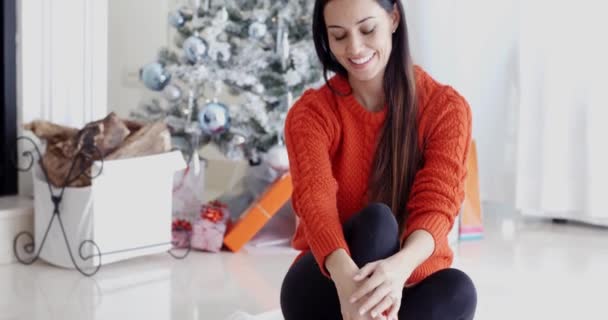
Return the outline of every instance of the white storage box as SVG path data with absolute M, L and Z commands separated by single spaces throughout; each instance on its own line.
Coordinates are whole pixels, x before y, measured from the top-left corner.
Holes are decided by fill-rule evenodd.
M 105 161 L 100 175 L 93 179 L 91 186 L 82 188 L 66 188 L 59 208 L 60 214 L 74 258 L 79 265 L 84 268 L 113 262 L 143 255 L 164 252 L 171 248 L 172 196 L 173 177 L 175 172 L 185 168 L 185 162 L 179 150 L 170 153 L 127 159 Z M 48 187 L 40 168 L 36 167 L 34 178 L 34 229 L 36 248 L 39 248 L 53 213 L 53 205 Z M 74 269 L 57 218 L 55 218 L 40 254 L 40 258 L 54 265 Z M 83 248 L 83 256 L 94 255 L 93 259 L 81 260 L 78 251 L 81 243 L 86 240 L 95 241 L 101 252 L 101 263 L 97 258 L 96 252 L 91 245 L 85 244 Z M 93 166 L 93 172 L 97 172 L 101 162 L 96 162 Z M 53 194 L 58 196 L 60 189 L 53 188 Z

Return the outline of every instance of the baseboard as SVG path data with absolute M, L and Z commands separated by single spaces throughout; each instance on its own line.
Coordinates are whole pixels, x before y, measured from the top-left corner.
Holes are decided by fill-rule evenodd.
M 0 197 L 0 265 L 11 263 L 16 261 L 13 251 L 13 241 L 16 235 L 22 231 L 28 231 L 33 233 L 33 200 L 25 197 L 13 196 L 15 197 Z
M 594 217 L 582 214 L 579 212 L 546 212 L 538 210 L 528 209 L 521 209 L 521 216 L 540 218 L 549 219 L 562 219 L 579 223 L 599 227 L 608 227 L 608 217 Z

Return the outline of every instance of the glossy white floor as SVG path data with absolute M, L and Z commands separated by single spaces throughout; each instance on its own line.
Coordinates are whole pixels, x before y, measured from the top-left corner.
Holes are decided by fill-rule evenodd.
M 30 267 L 17 264 L 0 266 L 0 319 L 109 319 L 236 319 L 235 312 L 241 311 L 253 314 L 266 313 L 254 319 L 281 319 L 277 310 L 281 280 L 296 253 L 289 250 L 265 250 L 239 253 L 208 254 L 195 252 L 183 261 L 175 260 L 166 254 L 150 256 L 103 267 L 94 278 L 86 278 L 74 271 L 55 268 L 39 262 Z M 574 224 L 558 225 L 545 221 L 523 219 L 508 211 L 486 206 L 486 235 L 484 240 L 459 243 L 455 266 L 469 273 L 478 287 L 479 302 L 476 319 L 608 319 L 605 294 L 608 283 L 608 228 L 598 228 Z

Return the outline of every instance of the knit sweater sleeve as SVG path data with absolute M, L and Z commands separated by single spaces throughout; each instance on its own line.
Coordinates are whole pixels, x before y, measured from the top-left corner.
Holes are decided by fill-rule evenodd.
M 309 246 L 323 274 L 330 277 L 324 265 L 326 257 L 335 250 L 342 248 L 350 255 L 343 231 L 337 208 L 337 182 L 333 175 L 330 154 L 334 147 L 336 139 L 339 133 L 339 125 L 336 115 L 317 96 L 314 91 L 307 91 L 289 111 L 286 119 L 285 130 L 286 145 L 288 153 L 293 185 L 292 204 L 299 221 L 303 226 Z
M 425 127 L 420 129 L 423 133 L 423 167 L 416 173 L 407 206 L 408 215 L 405 231 L 402 235 L 402 242 L 413 232 L 420 229 L 428 231 L 433 237 L 435 241 L 435 254 L 439 245 L 447 241 L 447 235 L 453 224 L 464 198 L 464 185 L 466 174 L 466 162 L 471 141 L 472 119 L 470 108 L 466 100 L 450 87 L 443 86 L 436 89 L 442 91 L 429 101 L 423 112 L 421 123 Z

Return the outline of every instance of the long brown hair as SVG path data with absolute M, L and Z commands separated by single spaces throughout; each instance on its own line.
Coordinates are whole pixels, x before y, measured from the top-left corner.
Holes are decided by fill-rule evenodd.
M 408 215 L 406 206 L 409 198 L 414 178 L 420 166 L 422 157 L 418 144 L 418 132 L 416 92 L 413 63 L 410 52 L 404 8 L 399 0 L 375 0 L 379 5 L 390 14 L 395 5 L 400 16 L 400 22 L 396 30 L 392 35 L 392 50 L 385 70 L 383 82 L 385 95 L 388 107 L 386 119 L 378 140 L 377 149 L 369 180 L 368 193 L 370 201 L 375 201 L 387 204 L 395 214 L 402 229 Z M 331 0 L 316 0 L 313 15 L 313 37 L 317 54 L 323 66 L 325 79 L 328 83 L 327 72 L 331 71 L 347 78 L 347 71 L 336 59 L 330 51 L 329 42 L 324 15 L 325 5 Z

